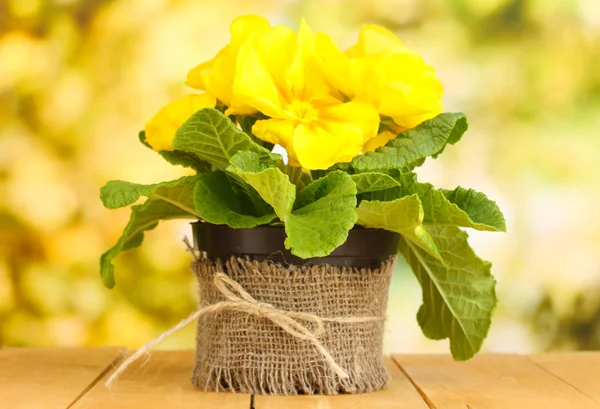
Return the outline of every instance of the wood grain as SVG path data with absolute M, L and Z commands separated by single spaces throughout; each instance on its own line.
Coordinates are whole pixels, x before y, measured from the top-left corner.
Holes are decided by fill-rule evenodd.
M 574 388 L 532 362 L 526 357 L 514 355 L 480 355 L 468 362 L 456 362 L 446 355 L 393 355 L 395 360 L 430 401 L 434 408 L 455 409 L 514 409 L 518 408 L 537 409 L 600 409 L 600 405 Z
M 596 352 L 574 352 L 569 353 L 535 355 L 528 357 L 534 362 L 541 366 L 595 401 L 600 404 L 600 353 Z
M 194 361 L 194 351 L 153 351 L 147 361 L 141 360 L 131 365 L 120 377 L 112 390 L 108 390 L 103 383 L 107 379 L 108 374 L 77 402 L 71 409 L 202 409 L 206 408 L 231 409 L 249 409 L 251 396 L 244 394 L 220 393 L 211 393 L 203 392 L 193 387 L 190 380 Z
M 328 396 L 256 396 L 255 409 L 379 409 L 429 409 L 600 409 L 600 352 L 581 353 L 551 354 L 526 357 L 514 355 L 481 355 L 468 362 L 455 362 L 447 355 L 394 355 L 394 360 L 401 365 L 402 371 L 389 358 L 385 361 L 393 377 L 388 389 L 368 394 Z M 251 400 L 248 394 L 206 393 L 192 387 L 190 379 L 194 358 L 194 351 L 154 351 L 147 362 L 134 363 L 121 377 L 112 392 L 105 388 L 103 383 L 120 355 L 120 348 L 56 349 L 38 349 L 4 348 L 0 350 L 0 409 L 201 409 L 206 408 L 249 409 Z
M 61 349 L 3 348 L 0 352 L 0 408 L 21 409 L 65 409 L 106 371 L 120 355 L 120 348 Z
M 327 408 L 338 409 L 428 409 L 427 405 L 406 377 L 393 362 L 389 357 L 385 363 L 393 377 L 387 389 L 367 394 L 349 395 L 321 396 L 256 396 L 255 409 L 323 409 Z

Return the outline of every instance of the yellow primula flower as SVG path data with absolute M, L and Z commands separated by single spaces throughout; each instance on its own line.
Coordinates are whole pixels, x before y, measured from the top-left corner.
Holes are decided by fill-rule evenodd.
M 145 132 L 146 140 L 155 151 L 172 150 L 172 141 L 178 128 L 193 114 L 199 110 L 205 108 L 214 108 L 216 104 L 215 97 L 207 93 L 202 94 L 191 94 L 168 104 L 161 109 L 146 123 Z
M 250 106 L 271 118 L 255 122 L 253 133 L 262 140 L 283 146 L 287 152 L 291 163 L 309 169 L 326 169 L 336 163 L 349 161 L 361 152 L 365 142 L 376 136 L 379 124 L 379 115 L 373 106 L 363 101 L 344 102 L 331 95 L 329 86 L 315 59 L 314 50 L 314 34 L 303 20 L 298 35 L 288 28 L 281 26 L 255 31 L 239 49 L 233 92 L 234 106 Z
M 237 61 L 238 51 L 243 42 L 255 31 L 270 28 L 269 22 L 265 18 L 254 15 L 247 15 L 236 18 L 230 26 L 231 36 L 230 44 L 221 49 L 213 59 L 199 65 L 191 70 L 187 75 L 187 85 L 200 90 L 205 90 L 216 97 L 220 102 L 230 108 L 226 114 L 249 114 L 256 113 L 255 109 L 245 106 L 237 106 L 233 103 L 232 88 Z
M 340 97 L 350 100 L 366 101 L 374 105 L 382 116 L 392 118 L 395 123 L 404 129 L 413 128 L 425 120 L 436 116 L 443 111 L 442 101 L 443 87 L 433 68 L 425 63 L 421 57 L 407 47 L 390 31 L 374 25 L 365 25 L 360 31 L 358 43 L 343 53 L 337 47 L 330 38 L 320 33 L 315 36 L 315 47 L 318 61 L 331 87 L 335 89 Z M 390 140 L 390 132 L 385 133 L 370 142 L 365 151 L 373 150 Z

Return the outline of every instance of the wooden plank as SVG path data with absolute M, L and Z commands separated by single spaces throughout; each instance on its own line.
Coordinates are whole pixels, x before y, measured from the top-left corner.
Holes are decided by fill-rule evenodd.
M 552 373 L 584 394 L 588 396 L 598 403 L 600 403 L 600 352 L 574 352 L 572 353 L 548 354 L 535 355 L 528 357 L 534 362 Z
M 393 357 L 434 408 L 455 409 L 513 409 L 517 408 L 538 409 L 600 409 L 599 404 L 535 364 L 525 357 L 516 355 L 480 355 L 468 362 L 456 362 L 446 355 L 395 355 Z
M 120 355 L 120 348 L 58 349 L 18 348 L 3 348 L 0 352 L 0 407 L 14 409 L 66 409 L 73 402 L 105 372 Z
M 366 394 L 323 396 L 319 395 L 307 396 L 256 396 L 255 409 L 322 409 L 326 408 L 337 409 L 358 409 L 362 408 L 369 409 L 428 409 L 427 405 L 407 378 L 393 362 L 390 358 L 386 358 L 386 365 L 391 374 L 392 378 L 387 389 Z
M 104 386 L 104 382 L 110 374 L 108 374 L 75 404 L 72 409 L 191 409 L 208 408 L 231 409 L 249 409 L 251 397 L 247 394 L 219 393 L 207 393 L 193 387 L 191 383 L 191 378 L 194 361 L 194 351 L 153 351 L 147 360 L 141 359 L 133 364 L 121 375 L 111 391 Z

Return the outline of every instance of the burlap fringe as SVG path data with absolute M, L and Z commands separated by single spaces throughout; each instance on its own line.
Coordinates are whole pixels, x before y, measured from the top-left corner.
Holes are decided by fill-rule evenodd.
M 331 322 L 328 318 L 341 319 L 347 317 L 384 317 L 391 274 L 395 258 L 391 257 L 378 268 L 364 269 L 320 265 L 312 266 L 286 266 L 268 261 L 259 262 L 233 257 L 223 263 L 219 261 L 200 260 L 191 264 L 199 282 L 202 307 L 224 301 L 223 295 L 213 285 L 214 276 L 222 272 L 238 283 L 255 299 L 284 311 L 313 314 L 324 319 L 324 331 L 318 340 L 349 376 L 345 379 L 339 378 L 310 343 L 297 339 L 269 320 L 235 311 L 223 311 L 201 316 L 198 320 L 196 361 L 192 379 L 194 385 L 207 391 L 228 391 L 255 394 L 273 394 L 277 395 L 363 393 L 383 389 L 390 379 L 382 358 L 383 320 L 362 322 Z M 310 322 L 306 322 L 307 327 L 315 326 Z

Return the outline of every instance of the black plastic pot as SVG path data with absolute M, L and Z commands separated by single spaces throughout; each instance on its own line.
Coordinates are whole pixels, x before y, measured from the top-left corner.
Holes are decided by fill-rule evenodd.
M 346 243 L 334 250 L 328 257 L 303 259 L 293 255 L 284 245 L 286 235 L 283 227 L 270 227 L 264 226 L 247 229 L 234 229 L 225 225 L 214 225 L 202 222 L 194 222 L 192 226 L 194 241 L 194 247 L 198 250 L 206 253 L 206 257 L 212 260 L 225 259 L 231 256 L 247 257 L 257 261 L 270 260 L 281 263 L 298 265 L 313 264 L 327 264 L 337 266 L 343 266 L 365 268 L 376 267 L 383 261 L 397 253 L 399 238 L 398 234 L 384 230 L 355 228 L 350 231 Z

